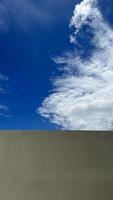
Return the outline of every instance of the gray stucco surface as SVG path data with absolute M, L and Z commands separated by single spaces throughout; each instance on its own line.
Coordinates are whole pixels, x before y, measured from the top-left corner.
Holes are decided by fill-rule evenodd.
M 2 132 L 1 130 L 0 135 L 0 200 L 113 200 L 113 132 L 78 132 L 50 132 L 52 133 L 44 132 L 15 132 Z

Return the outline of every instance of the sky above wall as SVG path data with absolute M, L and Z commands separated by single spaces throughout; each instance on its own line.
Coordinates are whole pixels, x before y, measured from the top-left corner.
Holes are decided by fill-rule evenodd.
M 80 130 L 113 130 L 113 85 L 112 81 L 113 75 L 113 18 L 112 12 L 113 8 L 113 3 L 109 0 L 86 0 L 82 1 L 78 0 L 56 0 L 58 1 L 50 0 L 45 1 L 37 0 L 1 0 L 0 3 L 0 129 L 16 129 L 49 130 L 57 129 Z

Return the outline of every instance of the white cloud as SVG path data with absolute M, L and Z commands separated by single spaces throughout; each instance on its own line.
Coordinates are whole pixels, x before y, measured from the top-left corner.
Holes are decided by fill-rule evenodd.
M 18 0 L 20 1 L 12 0 L 1 0 L 0 3 L 0 31 L 9 31 L 10 29 L 10 24 L 16 24 L 16 26 L 22 29 L 27 30 L 28 28 L 32 28 L 32 26 L 34 27 L 34 26 L 38 25 L 44 26 L 45 25 L 50 21 L 51 17 L 51 16 L 50 12 L 46 12 L 44 9 L 37 6 L 37 3 L 29 0 Z M 33 26 L 33 23 L 35 25 Z
M 8 30 L 7 22 L 6 18 L 7 14 L 6 16 L 6 10 L 5 6 L 0 3 L 0 31 L 7 32 Z
M 0 81 L 4 81 L 5 79 L 5 81 L 9 80 L 9 78 L 1 73 L 0 74 Z
M 8 117 L 9 118 L 10 117 L 9 112 L 9 108 L 7 106 L 3 105 L 0 104 L 0 117 Z
M 7 90 L 4 85 L 6 84 L 3 82 L 6 82 L 10 79 L 6 76 L 4 76 L 1 72 L 0 74 L 0 98 L 1 96 L 1 95 L 6 94 L 7 94 Z M 10 117 L 9 113 L 9 109 L 8 106 L 4 105 L 3 104 L 0 100 L 0 117 Z
M 70 3 L 69 0 L 56 0 L 58 1 L 52 0 L 48 0 L 44 1 L 38 0 L 39 1 L 33 0 L 0 0 L 0 30 L 5 30 L 10 31 L 10 27 L 14 26 L 13 25 L 20 29 L 27 31 L 37 27 L 39 25 L 46 28 L 52 25 L 55 25 L 55 22 L 63 19 L 64 16 L 66 20 L 65 10 L 67 10 L 67 12 L 71 12 L 70 11 L 68 4 L 71 7 L 75 0 L 72 0 Z M 66 13 L 67 15 L 69 14 L 67 13 Z
M 66 53 L 65 56 L 58 57 L 55 61 L 59 64 L 65 65 L 61 67 L 63 71 L 63 75 L 55 79 L 53 83 L 54 87 L 54 92 L 47 97 L 42 104 L 38 111 L 42 116 L 49 119 L 53 123 L 57 125 L 63 129 L 74 130 L 113 130 L 113 30 L 104 20 L 102 15 L 100 11 L 96 0 L 85 0 L 76 6 L 69 26 L 73 26 L 75 29 L 74 33 L 70 37 L 70 41 L 74 44 L 76 49 L 77 40 L 77 36 L 84 25 L 87 25 L 93 30 L 94 36 L 90 41 L 94 46 L 91 56 L 85 59 L 76 51 Z

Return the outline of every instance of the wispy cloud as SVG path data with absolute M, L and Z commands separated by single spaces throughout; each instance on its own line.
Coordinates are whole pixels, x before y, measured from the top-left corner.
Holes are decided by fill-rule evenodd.
M 60 10 L 64 7 L 64 0 L 59 1 L 59 0 L 55 2 L 54 0 L 41 1 L 29 0 L 18 0 L 20 1 L 14 0 L 1 0 L 0 3 L 0 28 L 2 31 L 6 31 L 10 30 L 10 24 L 12 27 L 12 24 L 15 25 L 23 30 L 27 30 L 31 28 L 35 27 L 39 25 L 44 27 L 50 25 L 54 20 L 54 19 L 59 17 L 59 15 L 57 11 L 58 8 L 60 12 Z M 69 0 L 65 0 L 65 4 L 67 5 L 68 1 Z
M 12 0 L 1 0 L 0 5 L 0 30 L 3 31 L 8 31 L 10 28 L 10 23 L 14 24 L 18 27 L 23 28 L 21 29 L 26 29 L 35 23 L 35 26 L 39 24 L 43 26 L 44 25 L 51 19 L 49 11 L 47 14 L 46 10 L 41 9 L 43 8 L 38 7 L 36 3 L 32 1 L 28 0 L 18 0 L 20 1 Z
M 0 97 L 3 95 L 8 93 L 8 92 L 5 86 L 6 84 L 5 83 L 10 79 L 6 76 L 4 76 L 1 72 L 0 74 Z M 10 117 L 9 112 L 9 107 L 5 105 L 0 101 L 0 117 Z
M 9 80 L 9 78 L 1 73 L 0 74 L 0 81 L 5 81 Z
M 7 106 L 3 105 L 0 104 L 0 117 L 4 117 L 9 118 L 10 117 L 9 112 L 9 108 Z
M 67 0 L 56 0 L 58 1 L 50 0 L 43 1 L 29 0 L 1 0 L 0 3 L 0 30 L 5 31 L 10 31 L 10 28 L 13 26 L 17 26 L 15 27 L 27 31 L 33 28 L 38 26 L 42 27 L 46 27 L 46 28 L 54 24 L 54 22 L 60 19 L 65 15 L 65 19 L 66 17 L 66 15 L 64 13 L 65 9 L 70 10 L 68 9 L 67 9 L 70 2 Z M 73 0 L 72 0 L 71 4 L 75 1 Z
M 60 67 L 63 71 L 63 75 L 55 79 L 53 83 L 54 89 L 53 93 L 45 99 L 38 111 L 42 116 L 49 119 L 53 123 L 57 125 L 63 129 L 76 130 L 113 130 L 113 29 L 105 22 L 101 13 L 98 7 L 98 2 L 95 0 L 83 0 L 81 3 L 76 5 L 74 10 L 72 20 L 71 18 L 70 26 L 74 28 L 74 33 L 70 37 L 70 41 L 75 47 L 75 51 L 66 53 L 64 56 L 58 57 L 55 59 L 56 63 L 61 64 Z M 88 26 L 93 33 L 93 37 L 89 40 L 93 48 L 91 51 L 91 55 L 84 58 L 76 49 L 78 42 L 77 38 L 84 26 Z M 82 51 L 85 49 L 83 47 Z
M 0 33 L 1 31 L 4 32 L 8 31 L 7 20 L 6 18 L 7 14 L 6 15 L 6 10 L 5 6 L 0 3 Z

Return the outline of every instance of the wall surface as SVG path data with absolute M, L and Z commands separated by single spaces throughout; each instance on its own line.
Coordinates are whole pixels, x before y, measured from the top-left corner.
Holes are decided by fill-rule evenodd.
M 2 132 L 1 130 L 0 135 L 0 200 L 112 200 L 113 198 L 113 132 L 69 132 L 31 132 L 23 131 L 15 132 Z

